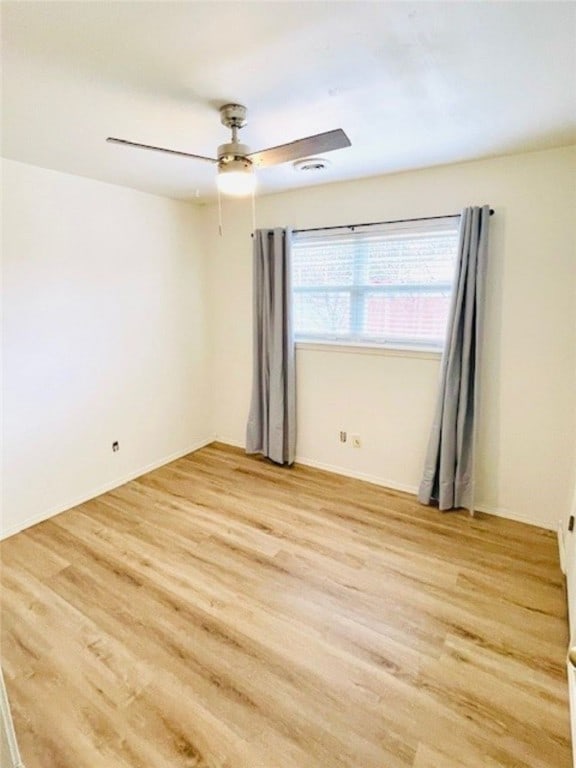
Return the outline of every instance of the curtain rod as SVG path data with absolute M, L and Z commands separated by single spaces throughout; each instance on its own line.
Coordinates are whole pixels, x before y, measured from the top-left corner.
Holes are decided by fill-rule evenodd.
M 338 229 L 350 229 L 352 230 L 358 227 L 378 226 L 379 225 L 425 221 L 460 217 L 461 213 L 448 215 L 413 218 L 375 222 L 357 224 L 341 225 L 301 229 L 294 229 L 292 233 L 297 233 L 319 231 L 324 231 Z M 494 209 L 490 209 L 490 216 L 494 215 Z

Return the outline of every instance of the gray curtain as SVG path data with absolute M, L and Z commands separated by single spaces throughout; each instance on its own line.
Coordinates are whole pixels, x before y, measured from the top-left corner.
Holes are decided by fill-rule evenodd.
M 424 471 L 418 494 L 419 501 L 425 505 L 436 501 L 441 510 L 464 507 L 473 511 L 474 497 L 475 420 L 478 398 L 480 341 L 482 332 L 486 266 L 490 208 L 485 206 L 464 209 L 461 216 L 456 274 L 445 347 L 442 359 L 440 389 L 430 437 Z
M 295 456 L 295 357 L 292 322 L 292 306 L 290 261 L 291 247 L 291 231 L 283 229 L 258 230 L 254 233 L 253 280 L 253 310 L 254 314 L 253 371 L 252 396 L 247 428 L 246 449 L 247 453 L 260 453 L 280 464 L 292 464 Z

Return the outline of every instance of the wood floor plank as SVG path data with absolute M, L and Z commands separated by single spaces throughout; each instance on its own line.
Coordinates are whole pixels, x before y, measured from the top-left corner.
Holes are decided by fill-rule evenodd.
M 306 467 L 282 468 L 227 446 L 213 444 L 3 542 L 2 649 L 5 675 L 26 768 L 189 768 L 569 768 L 570 752 L 565 659 L 567 639 L 566 606 L 554 535 L 541 529 L 483 515 L 471 520 L 464 512 L 446 515 L 419 505 L 413 497 Z

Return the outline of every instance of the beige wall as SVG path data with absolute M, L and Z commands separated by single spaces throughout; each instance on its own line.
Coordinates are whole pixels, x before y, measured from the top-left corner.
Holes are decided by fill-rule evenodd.
M 86 179 L 8 161 L 3 162 L 3 392 L 4 404 L 3 528 L 6 535 L 79 502 L 207 441 L 211 437 L 205 314 L 205 257 L 198 241 L 197 209 L 193 206 Z M 112 441 L 120 442 L 120 452 L 112 453 Z
M 216 207 L 201 208 L 6 160 L 3 165 L 3 371 L 4 422 L 3 525 L 5 535 L 81 501 L 209 440 L 212 436 L 243 445 L 251 381 L 251 204 L 224 201 L 224 237 L 218 237 Z M 574 484 L 576 417 L 576 305 L 575 198 L 576 148 L 572 147 L 307 189 L 259 198 L 256 225 L 305 227 L 451 213 L 465 205 L 489 202 L 497 211 L 492 221 L 479 471 L 479 502 L 485 509 L 552 528 L 568 511 Z M 417 489 L 435 400 L 439 361 L 438 356 L 304 347 L 298 350 L 298 456 L 304 461 L 407 490 Z M 339 429 L 362 435 L 362 449 L 338 443 Z M 120 453 L 111 453 L 112 440 L 120 441 Z
M 485 353 L 482 387 L 478 501 L 484 509 L 554 529 L 568 510 L 573 486 L 576 425 L 576 338 L 574 318 L 576 303 L 575 195 L 576 147 L 571 147 L 306 189 L 263 197 L 257 200 L 257 226 L 309 227 L 453 213 L 466 205 L 488 203 L 497 211 L 492 220 Z M 304 348 L 298 349 L 298 455 L 301 460 L 403 489 L 417 489 L 434 405 L 439 364 L 436 357 Z M 249 202 L 224 202 L 224 235 L 217 236 L 217 210 L 213 205 L 203 210 L 204 231 L 211 272 L 210 315 L 214 422 L 216 434 L 225 441 L 243 444 L 251 380 L 251 212 Z M 340 428 L 362 435 L 361 450 L 337 442 Z

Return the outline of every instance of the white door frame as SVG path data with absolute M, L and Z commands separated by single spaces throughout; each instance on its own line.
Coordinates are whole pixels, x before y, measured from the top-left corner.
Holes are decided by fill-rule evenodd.
M 569 689 L 570 719 L 572 742 L 573 767 L 576 768 L 576 487 L 574 497 L 567 521 L 562 524 L 559 533 L 560 557 L 562 569 L 566 576 L 566 583 L 568 603 L 568 611 L 570 631 L 570 640 L 567 658 L 567 672 Z
M 1 669 L 0 670 L 0 719 L 2 754 L 2 768 L 25 768 L 22 762 L 14 730 L 7 694 Z M 3 754 L 6 747 L 8 751 L 8 755 Z M 8 764 L 4 763 L 7 758 L 10 762 Z

